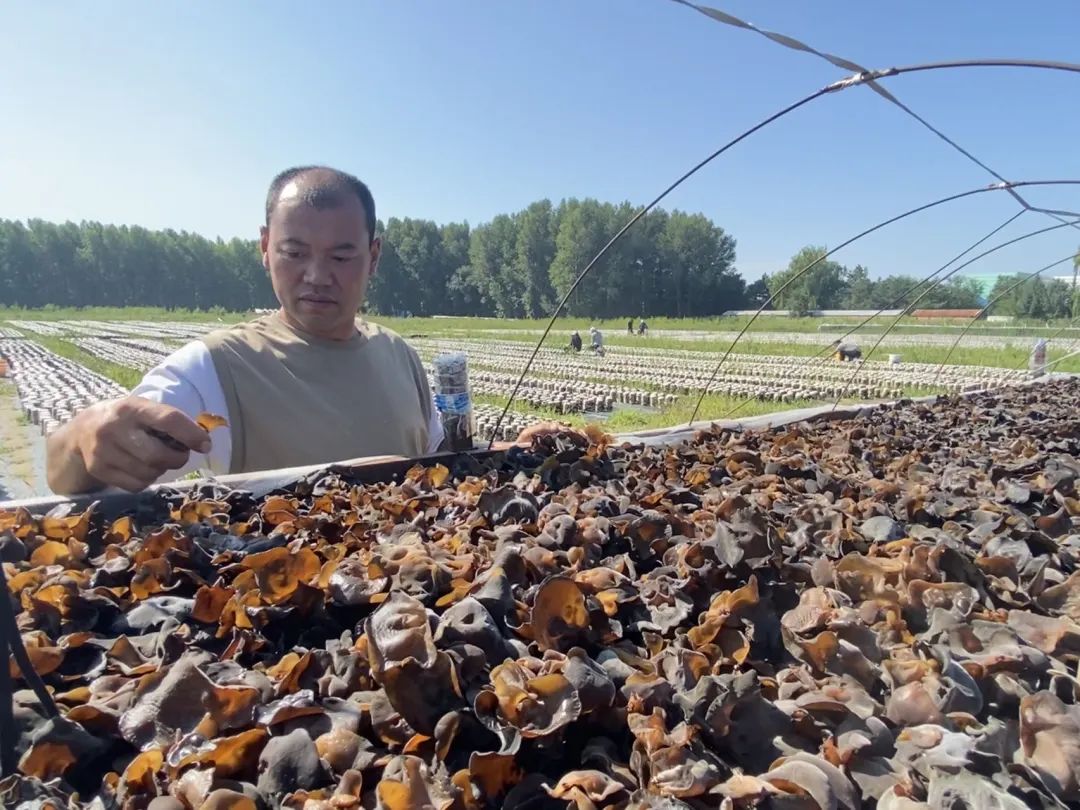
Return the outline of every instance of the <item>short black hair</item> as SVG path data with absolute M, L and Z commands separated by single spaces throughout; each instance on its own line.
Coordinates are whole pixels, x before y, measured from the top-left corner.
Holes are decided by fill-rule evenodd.
M 369 187 L 355 176 L 330 167 L 318 165 L 310 165 L 290 168 L 278 174 L 271 182 L 266 201 L 266 224 L 269 225 L 270 218 L 278 203 L 281 192 L 285 185 L 303 175 L 311 173 L 319 177 L 301 190 L 300 200 L 306 204 L 322 209 L 340 206 L 343 202 L 343 198 L 352 195 L 358 198 L 364 209 L 369 241 L 374 241 L 376 228 L 376 216 L 374 199 Z

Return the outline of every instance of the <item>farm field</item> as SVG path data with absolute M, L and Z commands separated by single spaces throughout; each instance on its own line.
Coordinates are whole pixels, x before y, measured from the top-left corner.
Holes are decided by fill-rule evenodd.
M 252 313 L 211 310 L 167 309 L 152 307 L 95 307 L 73 308 L 52 306 L 39 309 L 25 309 L 0 306 L 0 322 L 16 320 L 54 321 L 151 321 L 159 323 L 225 324 L 247 319 Z M 494 329 L 505 332 L 540 332 L 546 325 L 547 319 L 510 319 L 494 317 L 448 316 L 398 318 L 372 314 L 372 319 L 403 332 L 412 329 L 473 332 Z M 849 317 L 792 317 L 770 314 L 767 310 L 749 328 L 753 332 L 800 333 L 832 333 L 861 324 L 866 319 Z M 1006 323 L 981 321 L 970 330 L 970 338 L 982 336 L 1023 338 L 1050 335 L 1065 327 L 1060 337 L 1080 338 L 1080 323 L 1065 321 L 1048 322 L 1015 319 Z M 688 336 L 697 333 L 735 333 L 751 320 L 748 316 L 716 317 L 707 318 L 647 318 L 651 331 Z M 900 321 L 890 339 L 911 334 L 938 336 L 953 334 L 967 325 L 967 320 L 949 319 L 930 321 L 905 315 Z M 595 324 L 613 336 L 626 328 L 626 318 L 592 320 L 568 317 L 558 319 L 555 331 L 580 330 Z M 860 330 L 860 334 L 876 334 L 892 325 L 896 317 L 880 315 L 870 319 Z
M 563 350 L 571 330 L 581 330 L 588 344 L 587 321 L 563 318 L 550 333 L 497 436 L 494 428 L 513 386 L 545 324 L 539 321 L 441 317 L 400 319 L 372 317 L 409 339 L 428 367 L 437 353 L 465 350 L 469 358 L 478 433 L 482 439 L 509 439 L 536 420 L 557 419 L 576 425 L 599 423 L 610 432 L 634 432 L 686 423 L 722 355 L 730 349 L 746 319 L 652 320 L 648 336 L 627 335 L 624 322 L 595 322 L 603 332 L 607 353 L 603 358 L 586 351 L 576 356 Z M 743 417 L 831 402 L 869 401 L 1003 386 L 1025 377 L 1032 336 L 988 334 L 985 325 L 975 325 L 954 350 L 957 324 L 942 324 L 936 334 L 890 334 L 869 360 L 859 365 L 837 363 L 827 356 L 831 341 L 860 325 L 857 320 L 829 322 L 830 332 L 817 332 L 822 320 L 762 316 L 738 343 L 709 387 L 697 420 Z M 11 491 L 24 494 L 44 489 L 43 438 L 88 405 L 132 389 L 146 371 L 183 343 L 251 314 L 104 308 L 81 310 L 0 311 L 0 353 L 12 369 L 0 396 L 7 417 L 6 444 L 17 447 L 0 483 Z M 1055 324 L 1025 327 L 1052 339 L 1047 359 L 1065 358 L 1054 370 L 1080 372 L 1080 357 L 1068 357 L 1080 344 L 1070 329 Z M 887 320 L 874 319 L 851 337 L 868 353 Z M 899 354 L 899 366 L 887 363 L 889 354 Z M 922 330 L 926 324 L 905 323 Z

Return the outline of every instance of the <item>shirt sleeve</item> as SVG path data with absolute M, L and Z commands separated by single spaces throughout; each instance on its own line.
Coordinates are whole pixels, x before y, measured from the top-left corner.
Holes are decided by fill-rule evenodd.
M 200 341 L 193 341 L 167 357 L 158 365 L 151 369 L 131 394 L 174 407 L 193 419 L 203 411 L 228 416 L 224 393 L 207 347 Z M 208 454 L 191 453 L 187 463 L 179 469 L 168 471 L 159 479 L 158 483 L 178 480 L 193 472 L 222 474 L 228 472 L 231 459 L 231 435 L 229 426 L 214 429 L 211 435 L 212 447 Z

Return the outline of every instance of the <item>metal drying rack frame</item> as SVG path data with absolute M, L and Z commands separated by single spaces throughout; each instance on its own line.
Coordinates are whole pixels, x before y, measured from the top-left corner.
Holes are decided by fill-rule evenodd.
M 785 48 L 813 55 L 851 74 L 791 103 L 741 133 L 707 156 L 679 177 L 650 202 L 638 210 L 611 238 L 577 276 L 557 305 L 525 364 L 497 421 L 492 436 L 497 435 L 539 352 L 570 298 L 589 273 L 630 229 L 673 191 L 717 158 L 758 131 L 819 98 L 859 86 L 865 86 L 910 117 L 965 158 L 992 176 L 996 182 L 989 186 L 937 200 L 888 219 L 863 231 L 802 268 L 780 288 L 770 294 L 740 331 L 718 362 L 697 401 L 690 422 L 697 420 L 701 406 L 720 369 L 756 320 L 784 290 L 837 250 L 895 222 L 939 205 L 986 191 L 1005 191 L 1020 205 L 1020 213 L 1033 212 L 1052 218 L 1062 226 L 1080 229 L 1080 212 L 1033 206 L 1018 190 L 1021 186 L 1038 185 L 1077 184 L 1077 180 L 1035 181 L 1011 181 L 947 135 L 882 86 L 880 80 L 909 74 L 971 68 L 1003 68 L 1049 70 L 1080 74 L 1080 64 L 1056 61 L 1021 59 L 970 59 L 933 62 L 874 70 L 849 59 L 821 51 L 791 36 L 762 29 L 719 9 L 685 0 L 672 0 L 720 23 L 756 33 Z M 969 248 L 922 282 L 928 281 L 973 248 Z M 920 298 L 946 280 L 947 276 L 937 279 L 921 294 Z M 878 340 L 878 346 L 901 319 L 897 318 Z M 848 384 L 854 381 L 858 367 Z

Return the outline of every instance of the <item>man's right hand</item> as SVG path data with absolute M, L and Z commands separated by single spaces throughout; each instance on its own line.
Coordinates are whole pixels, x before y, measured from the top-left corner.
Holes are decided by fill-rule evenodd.
M 134 492 L 145 488 L 156 481 L 167 471 L 185 466 L 191 451 L 206 453 L 210 448 L 210 436 L 181 410 L 140 397 L 129 396 L 124 398 L 95 404 L 85 410 L 51 436 L 47 445 L 47 461 L 49 485 L 57 494 L 73 494 L 111 486 Z M 175 448 L 152 435 L 150 431 L 157 431 L 175 439 Z

